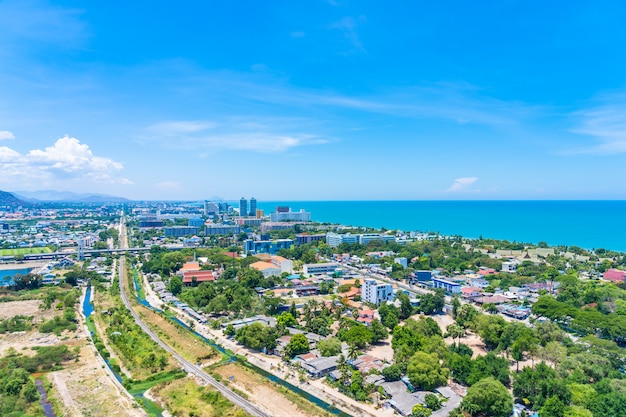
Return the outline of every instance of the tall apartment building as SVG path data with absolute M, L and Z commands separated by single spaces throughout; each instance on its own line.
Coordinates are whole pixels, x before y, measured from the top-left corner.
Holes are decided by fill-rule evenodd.
M 239 208 L 239 215 L 243 217 L 247 216 L 248 212 L 248 204 L 247 200 L 243 197 L 240 199 Z
M 355 243 L 359 243 L 359 235 L 353 235 L 349 233 L 344 234 L 340 234 L 332 232 L 328 232 L 326 235 L 326 243 L 331 247 L 336 247 L 344 243 L 348 244 Z
M 394 296 L 393 292 L 393 288 L 391 284 L 380 283 L 372 279 L 367 279 L 362 288 L 362 299 L 363 301 L 378 305 L 386 301 L 393 300 Z
M 250 200 L 249 213 L 248 215 L 252 217 L 255 217 L 256 215 L 256 208 L 257 202 L 255 198 L 253 196 Z

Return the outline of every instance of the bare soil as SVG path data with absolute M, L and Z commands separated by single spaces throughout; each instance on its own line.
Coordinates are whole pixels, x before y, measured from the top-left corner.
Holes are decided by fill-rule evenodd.
M 244 392 L 252 402 L 259 405 L 270 412 L 273 416 L 280 417 L 306 417 L 310 415 L 277 391 L 275 387 L 262 377 L 235 364 L 229 364 L 216 368 L 215 372 L 222 376 L 224 380 L 229 381 L 229 386 Z
M 13 317 L 17 315 L 28 316 L 33 316 L 35 322 L 39 322 L 43 320 L 48 320 L 54 317 L 55 313 L 54 309 L 43 310 L 39 308 L 42 303 L 42 300 L 25 300 L 23 301 L 0 302 L 0 319 L 4 319 Z
M 122 394 L 106 372 L 102 364 L 95 355 L 94 350 L 91 346 L 83 346 L 80 352 L 79 360 L 76 364 L 59 371 L 51 372 L 48 376 L 54 387 L 53 396 L 57 398 L 64 415 L 68 417 L 79 416 L 105 417 L 112 416 L 124 416 L 137 417 L 146 415 L 139 409 L 134 407 L 132 401 L 126 396 Z

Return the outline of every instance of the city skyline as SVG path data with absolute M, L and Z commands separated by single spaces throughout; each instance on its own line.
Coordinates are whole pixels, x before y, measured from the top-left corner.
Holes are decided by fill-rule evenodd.
M 626 39 L 622 21 L 626 6 L 618 2 L 591 4 L 584 2 L 488 2 L 479 6 L 453 1 L 435 4 L 332 1 L 259 3 L 242 1 L 214 4 L 191 2 L 185 8 L 158 1 L 149 8 L 120 2 L 87 5 L 77 1 L 0 1 L 0 87 L 0 189 L 6 191 L 54 190 L 115 195 L 135 200 L 204 200 L 213 195 L 235 202 L 244 194 L 264 201 L 353 200 L 577 199 L 626 199 L 626 146 L 626 57 L 622 53 Z

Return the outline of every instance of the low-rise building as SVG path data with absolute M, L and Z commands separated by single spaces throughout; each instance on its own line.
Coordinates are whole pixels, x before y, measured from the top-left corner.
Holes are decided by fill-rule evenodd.
M 321 274 L 331 274 L 335 272 L 339 266 L 337 263 L 320 263 L 316 264 L 303 264 L 303 272 L 306 274 L 316 275 Z
M 461 284 L 454 282 L 441 278 L 433 278 L 432 280 L 433 284 L 433 288 L 437 289 L 438 288 L 443 288 L 447 293 L 458 294 L 461 292 Z
M 291 239 L 265 240 L 255 241 L 250 239 L 244 240 L 244 254 L 257 254 L 264 253 L 275 254 L 282 249 L 290 249 L 293 245 L 294 241 Z
M 323 357 L 307 361 L 301 364 L 302 369 L 303 369 L 313 378 L 320 378 L 325 376 L 329 374 L 333 371 L 337 369 L 338 361 L 340 356 L 334 356 L 330 357 Z

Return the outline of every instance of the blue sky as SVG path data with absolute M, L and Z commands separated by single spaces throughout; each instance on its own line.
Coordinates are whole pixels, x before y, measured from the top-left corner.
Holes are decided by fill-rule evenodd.
M 201 199 L 217 196 L 230 199 L 253 195 L 260 200 L 495 199 L 626 199 L 626 24 L 626 6 L 622 2 L 456 1 L 267 1 L 109 2 L 0 0 L 0 189 L 11 191 L 49 189 L 105 193 L 136 199 Z

